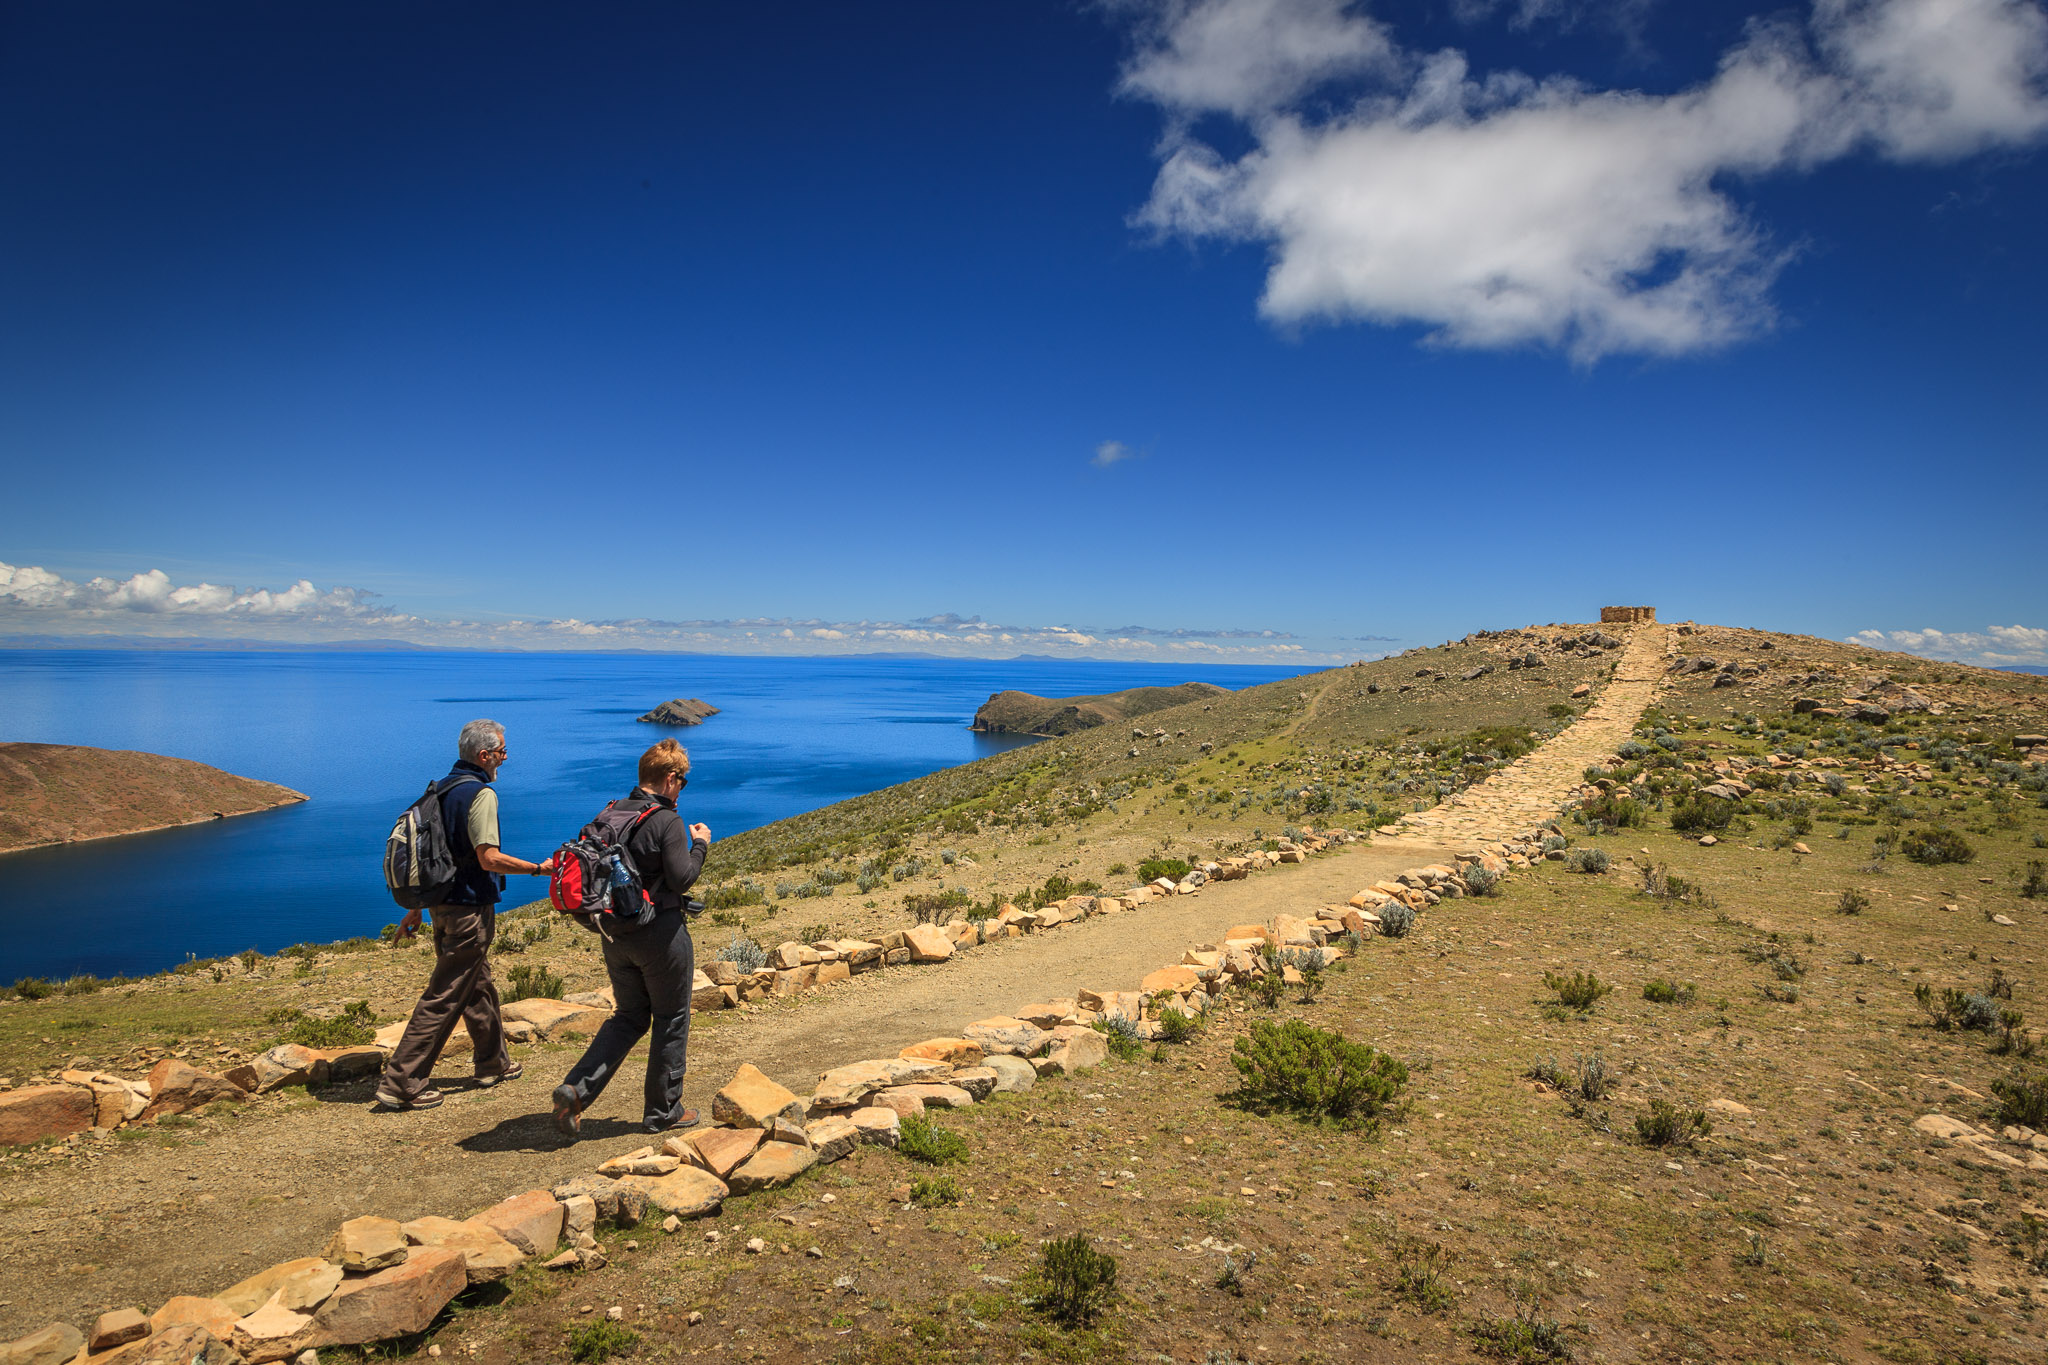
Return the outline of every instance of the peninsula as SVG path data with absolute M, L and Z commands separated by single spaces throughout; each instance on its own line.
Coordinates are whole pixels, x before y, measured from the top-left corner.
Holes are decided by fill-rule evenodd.
M 971 727 L 974 731 L 1059 737 L 1106 724 L 1126 721 L 1160 710 L 1229 695 L 1229 690 L 1212 684 L 1189 682 L 1171 687 L 1142 687 L 1114 693 L 1066 698 L 1047 698 L 1013 690 L 996 693 L 977 711 Z
M 305 801 L 306 795 L 276 784 L 238 776 L 198 762 L 142 752 L 35 743 L 0 743 L 0 854 L 46 845 L 123 835 L 245 814 Z

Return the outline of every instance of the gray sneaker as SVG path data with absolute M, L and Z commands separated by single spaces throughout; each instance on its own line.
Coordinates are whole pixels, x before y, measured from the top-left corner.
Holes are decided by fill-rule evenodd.
M 422 1110 L 439 1106 L 443 1101 L 443 1097 L 438 1091 L 428 1088 L 409 1098 L 401 1094 L 386 1084 L 376 1091 L 374 1098 L 378 1105 L 395 1110 Z

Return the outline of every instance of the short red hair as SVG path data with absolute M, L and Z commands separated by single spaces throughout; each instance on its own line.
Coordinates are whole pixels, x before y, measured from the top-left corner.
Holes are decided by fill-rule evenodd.
M 690 755 L 676 739 L 666 737 L 644 752 L 639 761 L 638 772 L 640 786 L 651 790 L 663 784 L 669 776 L 687 777 L 691 767 Z

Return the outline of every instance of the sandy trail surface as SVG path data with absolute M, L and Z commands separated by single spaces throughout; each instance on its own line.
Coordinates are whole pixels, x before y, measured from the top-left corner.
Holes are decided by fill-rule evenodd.
M 0 1199 L 0 1341 L 56 1320 L 87 1324 L 98 1312 L 130 1305 L 150 1312 L 174 1294 L 212 1294 L 274 1263 L 319 1252 L 335 1225 L 352 1216 L 466 1216 L 506 1196 L 587 1173 L 602 1160 L 650 1141 L 638 1126 L 644 1043 L 586 1118 L 581 1142 L 564 1146 L 546 1115 L 549 1092 L 581 1050 L 576 1041 L 517 1050 L 526 1070 L 521 1080 L 486 1090 L 468 1084 L 466 1053 L 445 1062 L 436 1081 L 449 1100 L 436 1110 L 399 1114 L 373 1110 L 370 1079 L 332 1087 L 313 1097 L 267 1100 L 237 1117 L 135 1139 L 87 1142 L 69 1165 L 14 1177 Z M 708 1114 L 711 1095 L 745 1061 L 806 1094 L 821 1071 L 861 1058 L 892 1056 L 906 1044 L 954 1032 L 975 1019 L 1089 988 L 1134 989 L 1141 978 L 1229 927 L 1344 900 L 1375 879 L 1450 856 L 1440 845 L 1381 840 L 1046 934 L 984 945 L 943 966 L 879 971 L 763 1009 L 695 1016 L 685 1102 Z

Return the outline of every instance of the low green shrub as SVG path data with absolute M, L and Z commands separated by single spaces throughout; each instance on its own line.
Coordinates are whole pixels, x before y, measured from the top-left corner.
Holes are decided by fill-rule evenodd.
M 1390 938 L 1402 938 L 1412 931 L 1416 918 L 1416 912 L 1403 901 L 1391 900 L 1377 908 L 1375 913 L 1380 917 L 1380 935 Z
M 1735 803 L 1718 797 L 1699 795 L 1679 801 L 1672 809 L 1671 826 L 1675 832 L 1689 834 L 1724 831 L 1732 822 L 1736 809 Z
M 1087 1327 L 1114 1300 L 1119 1261 L 1112 1255 L 1094 1250 L 1087 1235 L 1078 1233 L 1046 1243 L 1037 1266 L 1030 1272 L 1028 1289 L 1036 1308 L 1068 1326 Z
M 1475 863 L 1466 866 L 1462 872 L 1462 876 L 1471 895 L 1478 897 L 1486 897 L 1498 894 L 1499 875 L 1479 864 Z
M 928 1208 L 959 1204 L 961 1196 L 957 1182 L 950 1176 L 928 1176 L 915 1179 L 910 1186 L 911 1202 L 920 1207 Z
M 638 1334 L 611 1320 L 601 1318 L 570 1330 L 568 1342 L 572 1360 L 582 1365 L 591 1365 L 634 1350 L 642 1341 Z
M 1900 842 L 1900 851 L 1911 861 L 1928 865 L 1937 865 L 1969 862 L 1975 858 L 1975 850 L 1959 833 L 1943 828 L 1927 830 L 1915 830 L 1907 832 Z
M 1647 809 L 1631 796 L 1609 794 L 1582 802 L 1579 808 L 1580 815 L 1590 824 L 1595 822 L 1613 829 L 1643 826 L 1647 824 Z
M 1095 1020 L 1091 1028 L 1104 1035 L 1110 1054 L 1123 1061 L 1134 1061 L 1142 1059 L 1144 1053 L 1143 1040 L 1136 1023 L 1125 1015 L 1118 1014 Z
M 961 1135 L 938 1125 L 922 1114 L 910 1114 L 901 1120 L 897 1150 L 900 1154 L 928 1165 L 939 1165 L 966 1160 L 969 1154 L 968 1144 Z
M 1478 1320 L 1469 1329 L 1476 1350 L 1483 1354 L 1516 1362 L 1571 1362 L 1574 1358 L 1565 1330 L 1557 1321 L 1541 1318 L 1533 1298 L 1516 1316 Z
M 1450 1282 L 1451 1255 L 1441 1244 L 1411 1240 L 1403 1245 L 1398 1257 L 1394 1281 L 1390 1288 L 1395 1297 L 1406 1300 L 1423 1314 L 1435 1314 L 1446 1310 L 1456 1302 L 1456 1292 Z
M 1712 1128 L 1704 1110 L 1682 1110 L 1667 1100 L 1654 1099 L 1650 1102 L 1651 1114 L 1637 1117 L 1634 1122 L 1638 1137 L 1646 1146 L 1661 1147 L 1673 1145 L 1689 1145 L 1699 1137 L 1711 1134 Z
M 1693 983 L 1677 983 L 1660 977 L 1651 979 L 1643 988 L 1643 999 L 1654 1003 L 1673 1004 L 1690 1004 L 1695 1000 L 1697 992 Z
M 1859 915 L 1870 907 L 1870 899 L 1864 891 L 1854 888 L 1846 888 L 1839 895 L 1836 906 L 1837 913 L 1850 916 Z
M 1565 865 L 1568 871 L 1585 874 L 1603 874 L 1609 869 L 1610 859 L 1606 850 L 1595 847 L 1584 847 L 1571 850 L 1567 855 Z
M 367 1000 L 347 1003 L 337 1017 L 323 1019 L 312 1017 L 293 1007 L 274 1010 L 266 1017 L 270 1023 L 287 1025 L 277 1042 L 315 1048 L 359 1046 L 373 1042 L 375 1034 L 375 1019 Z
M 1162 1041 L 1175 1044 L 1187 1042 L 1199 1032 L 1200 1020 L 1176 1008 L 1167 1007 L 1160 1010 L 1158 1017 L 1159 1036 Z
M 2041 860 L 2030 860 L 2026 865 L 2026 875 L 2018 894 L 2023 898 L 2033 899 L 2048 896 L 2048 864 Z
M 1929 984 L 1921 983 L 1914 989 L 1914 998 L 1939 1031 L 1989 1031 L 1998 1024 L 2000 1011 L 1995 1001 L 1982 993 L 1954 988 L 1944 988 L 1938 992 Z
M 1179 859 L 1149 859 L 1141 862 L 1138 869 L 1138 880 L 1149 883 L 1162 877 L 1177 882 L 1191 871 L 1190 863 Z
M 1549 972 L 1544 973 L 1544 985 L 1555 993 L 1558 1003 L 1569 1009 L 1582 1013 L 1589 1012 L 1600 998 L 1612 991 L 1612 986 L 1602 982 L 1593 973 L 1576 971 L 1567 976 Z
M 507 987 L 502 997 L 504 1003 L 536 998 L 559 999 L 565 986 L 564 978 L 540 964 L 521 964 L 511 968 L 507 975 Z
M 46 979 L 38 977 L 19 978 L 14 985 L 14 993 L 22 999 L 35 1000 L 47 998 L 55 993 L 56 987 Z
M 1367 1045 L 1352 1043 L 1340 1034 L 1291 1020 L 1280 1023 L 1254 1021 L 1249 1036 L 1238 1038 L 1231 1060 L 1241 1079 L 1233 1100 L 1244 1107 L 1258 1113 L 1289 1112 L 1306 1120 L 1353 1126 L 1371 1123 L 1397 1099 L 1409 1076 L 1405 1064 Z
M 1991 1089 L 2001 1102 L 1999 1121 L 2002 1125 L 2021 1125 L 2037 1129 L 2048 1128 L 2048 1072 L 2030 1078 L 2000 1079 L 1992 1081 Z

